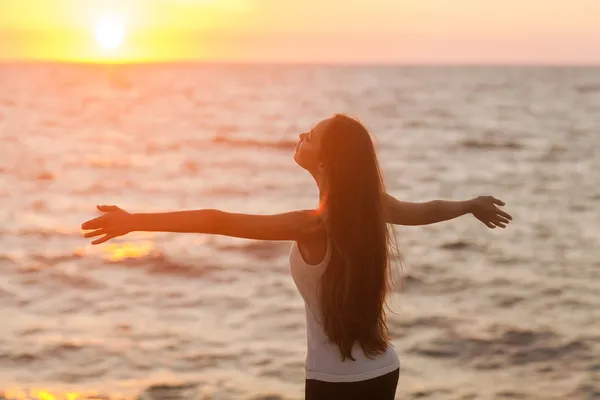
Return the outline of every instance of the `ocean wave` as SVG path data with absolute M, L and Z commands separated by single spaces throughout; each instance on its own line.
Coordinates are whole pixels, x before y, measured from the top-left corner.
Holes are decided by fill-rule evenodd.
M 471 248 L 473 247 L 473 244 L 469 243 L 465 241 L 459 241 L 450 242 L 442 244 L 440 248 L 448 250 L 461 250 Z
M 476 284 L 475 282 L 467 278 L 448 276 L 443 276 L 431 277 L 423 273 L 406 273 L 399 280 L 399 286 L 397 289 L 398 292 L 410 294 L 412 293 L 445 294 L 457 293 L 468 289 Z
M 52 181 L 57 179 L 55 178 L 57 178 L 55 173 L 48 171 L 42 171 L 35 175 L 35 180 L 42 181 Z
M 222 270 L 218 267 L 209 265 L 192 265 L 182 262 L 173 260 L 161 250 L 155 248 L 151 245 L 142 247 L 131 244 L 125 244 L 123 245 L 115 245 L 107 249 L 107 257 L 106 261 L 113 265 L 118 265 L 126 267 L 131 267 L 140 268 L 151 274 L 185 277 L 204 277 L 210 274 Z
M 138 397 L 137 400 L 188 400 L 199 399 L 198 385 L 191 383 L 187 384 L 161 384 L 153 385 L 144 390 Z
M 34 346 L 29 346 L 25 351 L 18 348 L 0 352 L 0 361 L 10 363 L 14 365 L 23 364 L 30 364 L 39 361 L 47 362 L 53 359 L 62 359 L 72 353 L 83 351 L 88 351 L 97 352 L 103 349 L 101 341 L 82 341 L 73 340 L 69 341 L 62 341 L 45 345 L 40 347 Z
M 587 94 L 596 92 L 600 92 L 600 85 L 598 84 L 585 84 L 583 85 L 579 85 L 575 87 L 576 92 Z
M 51 266 L 55 265 L 59 263 L 67 262 L 82 259 L 84 255 L 81 251 L 75 250 L 75 251 L 63 253 L 54 253 L 56 254 L 48 253 L 35 253 L 31 254 L 31 259 L 42 264 Z
M 519 295 L 511 294 L 495 294 L 490 296 L 490 299 L 494 302 L 497 307 L 504 308 L 510 308 L 520 303 L 525 300 L 525 297 Z
M 435 328 L 442 329 L 440 328 L 448 329 L 459 321 L 455 319 L 449 317 L 438 315 L 432 315 L 430 316 L 426 316 L 413 318 L 391 319 L 390 321 L 390 325 L 399 329 L 404 330 L 414 328 Z
M 426 284 L 425 280 L 417 276 L 413 273 L 406 273 L 399 278 L 398 282 L 399 286 L 396 290 L 401 293 L 410 292 L 417 290 L 417 291 L 421 289 Z
M 523 148 L 524 146 L 516 141 L 512 140 L 499 141 L 495 141 L 490 139 L 464 139 L 457 144 L 461 147 L 471 149 L 487 150 L 496 149 L 503 149 L 518 150 Z
M 592 349 L 587 340 L 581 338 L 568 340 L 550 331 L 521 329 L 509 327 L 493 327 L 491 330 L 496 332 L 485 332 L 479 335 L 462 334 L 452 330 L 443 336 L 432 341 L 412 347 L 409 351 L 425 357 L 454 359 L 467 364 L 476 369 L 497 369 L 509 366 L 535 364 L 560 361 L 565 364 L 569 363 L 584 362 L 589 359 Z
M 62 270 L 52 267 L 45 267 L 37 265 L 23 267 L 17 272 L 31 276 L 23 284 L 35 285 L 42 284 L 55 284 L 62 289 L 63 288 L 68 287 L 87 290 L 96 290 L 105 288 L 105 284 L 86 275 L 73 272 L 62 271 Z

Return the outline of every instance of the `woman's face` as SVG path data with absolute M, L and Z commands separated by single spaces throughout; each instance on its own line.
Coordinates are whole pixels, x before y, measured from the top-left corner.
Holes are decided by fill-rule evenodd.
M 299 135 L 299 140 L 296 146 L 294 158 L 298 165 L 312 173 L 316 173 L 321 162 L 320 152 L 321 150 L 321 141 L 329 119 L 326 119 L 316 124 L 310 131 Z

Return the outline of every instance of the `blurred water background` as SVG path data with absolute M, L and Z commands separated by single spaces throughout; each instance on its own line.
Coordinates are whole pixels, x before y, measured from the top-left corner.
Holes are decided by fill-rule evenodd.
M 403 200 L 464 199 L 489 193 L 505 201 L 514 220 L 507 230 L 490 230 L 470 216 L 430 226 L 396 228 L 405 261 L 404 290 L 393 295 L 389 325 L 402 363 L 398 399 L 600 399 L 600 184 L 600 68 L 331 66 L 168 64 L 118 66 L 54 64 L 2 64 L 0 72 L 0 398 L 45 400 L 91 396 L 114 399 L 303 399 L 305 343 L 304 307 L 290 276 L 287 261 L 290 244 L 188 234 L 136 233 L 97 247 L 81 236 L 80 223 L 96 215 L 95 204 L 116 204 L 134 213 L 210 207 L 239 212 L 271 213 L 316 206 L 317 191 L 310 177 L 291 159 L 298 133 L 338 111 L 358 116 L 375 135 L 389 193 Z

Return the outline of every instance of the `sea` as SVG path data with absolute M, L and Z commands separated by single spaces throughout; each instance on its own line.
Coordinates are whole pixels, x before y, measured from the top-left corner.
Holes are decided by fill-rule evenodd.
M 487 194 L 502 200 L 513 219 L 506 229 L 490 229 L 470 215 L 431 225 L 394 227 L 404 264 L 395 277 L 399 284 L 389 299 L 388 326 L 402 365 L 396 399 L 457 400 L 581 400 L 600 399 L 600 66 L 444 66 L 173 63 L 126 65 L 47 63 L 0 63 L 0 399 L 209 400 L 303 400 L 306 341 L 304 305 L 289 273 L 288 255 L 292 243 L 257 241 L 199 234 L 133 233 L 94 247 L 82 236 L 81 223 L 99 215 L 95 205 L 111 203 L 133 213 L 213 208 L 233 212 L 266 214 L 316 207 L 318 192 L 311 176 L 294 163 L 293 153 L 298 134 L 337 112 L 357 117 L 373 133 L 388 192 L 402 201 L 464 200 Z

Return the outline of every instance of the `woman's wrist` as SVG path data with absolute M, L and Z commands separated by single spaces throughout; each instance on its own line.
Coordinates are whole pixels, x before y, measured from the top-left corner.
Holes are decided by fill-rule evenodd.
M 130 214 L 129 214 L 127 223 L 129 228 L 131 232 L 139 231 L 143 231 L 144 229 L 143 218 L 143 214 L 139 213 L 132 213 Z
M 476 202 L 477 198 L 471 198 L 473 199 L 466 200 L 464 201 L 465 213 L 466 214 L 473 213 L 476 207 Z

